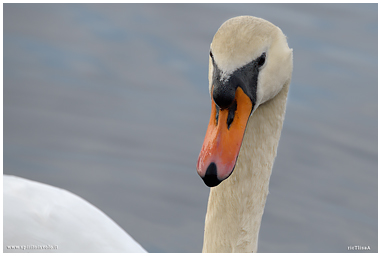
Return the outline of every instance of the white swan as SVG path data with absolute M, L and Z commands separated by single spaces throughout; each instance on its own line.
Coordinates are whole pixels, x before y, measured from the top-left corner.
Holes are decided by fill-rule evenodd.
M 258 234 L 268 192 L 269 181 L 275 157 L 283 123 L 289 86 L 293 67 L 292 60 L 292 51 L 288 46 L 286 38 L 280 29 L 269 22 L 258 18 L 247 16 L 241 16 L 227 21 L 220 27 L 213 39 L 211 46 L 209 64 L 209 89 L 212 100 L 212 111 L 204 142 L 199 157 L 197 165 L 197 171 L 207 185 L 211 187 L 205 223 L 203 252 L 256 252 Z
M 146 252 L 138 243 L 112 220 L 96 207 L 74 194 L 65 190 L 41 183 L 13 176 L 3 175 L 3 204 L 4 252 L 92 252 Z M 41 249 L 40 246 L 46 246 Z
M 292 51 L 288 47 L 285 37 L 279 28 L 262 19 L 246 16 L 241 16 L 226 21 L 217 32 L 211 45 L 209 68 L 209 88 L 212 98 L 212 112 L 204 143 L 197 164 L 197 171 L 207 185 L 216 187 L 211 188 L 206 219 L 203 252 L 256 252 L 258 233 L 268 191 L 268 184 L 284 118 L 287 96 L 292 70 Z M 4 175 L 4 252 L 146 252 L 143 248 L 101 211 L 76 195 L 62 189 L 12 176 Z M 26 247 L 31 245 L 42 246 L 57 246 L 57 248 L 39 250 Z M 24 246 L 17 250 L 13 246 Z

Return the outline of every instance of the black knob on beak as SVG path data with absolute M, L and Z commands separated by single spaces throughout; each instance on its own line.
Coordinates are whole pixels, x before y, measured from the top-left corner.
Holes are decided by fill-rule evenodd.
M 233 102 L 235 98 L 235 94 L 236 88 L 235 88 L 228 83 L 224 83 L 213 87 L 213 98 L 218 107 L 222 109 L 227 109 Z

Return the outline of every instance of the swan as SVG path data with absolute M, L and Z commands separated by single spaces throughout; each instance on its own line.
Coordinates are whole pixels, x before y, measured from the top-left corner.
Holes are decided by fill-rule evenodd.
M 211 114 L 204 141 L 199 156 L 197 164 L 197 171 L 207 186 L 211 186 L 205 222 L 203 252 L 257 252 L 258 235 L 269 187 L 269 181 L 282 129 L 286 106 L 287 96 L 293 68 L 293 57 L 292 50 L 288 46 L 286 38 L 280 29 L 268 21 L 259 18 L 248 16 L 240 16 L 229 20 L 223 23 L 213 38 L 210 49 L 209 66 L 209 90 L 211 97 Z
M 124 252 L 145 253 L 145 249 L 103 212 L 82 198 L 66 190 L 41 183 L 14 176 L 7 175 L 3 175 L 3 216 L 4 252 L 56 252 L 60 253 L 75 252 Z
M 209 88 L 212 104 L 211 115 L 204 142 L 195 168 L 207 186 L 211 187 L 205 222 L 203 252 L 255 252 L 257 248 L 257 239 L 268 190 L 269 181 L 284 119 L 287 97 L 292 71 L 292 51 L 288 46 L 286 38 L 280 29 L 266 20 L 250 16 L 240 16 L 231 19 L 222 24 L 212 40 L 209 59 Z M 4 252 L 146 252 L 136 241 L 100 210 L 83 199 L 65 190 L 48 185 L 14 176 L 3 175 Z

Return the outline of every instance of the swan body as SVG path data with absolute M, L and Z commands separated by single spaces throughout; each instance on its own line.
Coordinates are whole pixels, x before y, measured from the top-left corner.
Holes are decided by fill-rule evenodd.
M 3 175 L 3 187 L 4 209 L 3 213 L 4 221 L 4 252 L 121 252 L 146 252 L 135 240 L 106 215 L 96 207 L 74 194 L 65 190 L 41 183 L 13 176 Z M 31 246 L 53 246 L 49 249 L 43 248 L 39 249 Z M 22 246 L 18 249 L 13 249 L 12 246 Z
M 212 111 L 204 142 L 197 163 L 197 171 L 206 184 L 211 187 L 205 223 L 203 252 L 255 252 L 257 248 L 257 239 L 268 191 L 269 181 L 284 119 L 287 97 L 292 70 L 292 50 L 288 47 L 286 38 L 280 29 L 269 22 L 262 19 L 249 16 L 240 16 L 226 21 L 219 29 L 212 40 L 209 62 L 209 88 L 212 105 Z M 38 245 L 50 245 L 59 247 L 49 252 L 146 252 L 140 245 L 100 210 L 72 193 L 58 188 L 16 177 L 4 175 L 4 252 L 47 252 L 46 250 L 7 249 L 7 246 Z

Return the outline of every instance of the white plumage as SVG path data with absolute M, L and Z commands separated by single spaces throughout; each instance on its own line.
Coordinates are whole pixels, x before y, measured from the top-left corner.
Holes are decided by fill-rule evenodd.
M 106 215 L 96 207 L 71 192 L 45 184 L 13 176 L 3 175 L 4 221 L 4 252 L 124 252 L 146 252 L 135 240 Z M 44 245 L 57 246 L 57 249 L 29 249 L 25 248 L 15 249 L 8 249 L 8 246 L 31 246 L 34 245 L 39 246 Z

